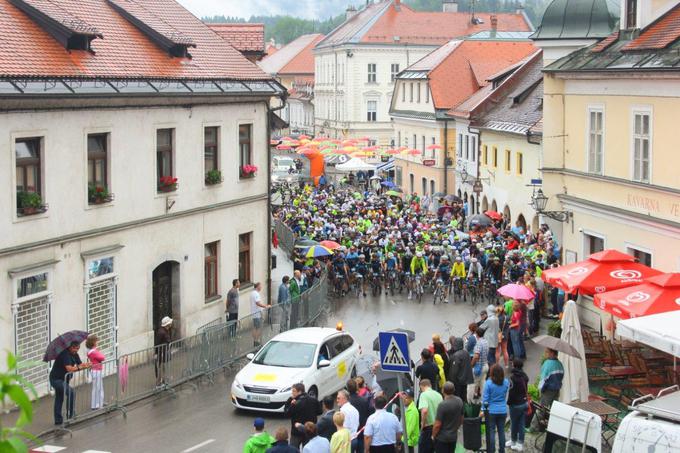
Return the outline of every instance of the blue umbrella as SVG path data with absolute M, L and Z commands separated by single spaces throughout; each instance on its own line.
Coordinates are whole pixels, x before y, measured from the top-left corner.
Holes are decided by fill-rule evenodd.
M 388 181 L 382 181 L 381 184 L 382 185 L 386 187 L 387 188 L 391 188 L 389 189 L 396 187 L 396 183 L 395 185 L 392 181 L 386 180 Z
M 317 258 L 325 256 L 329 256 L 333 254 L 332 250 L 320 245 L 310 246 L 304 253 L 304 256 L 308 258 Z
M 50 342 L 46 349 L 43 361 L 46 362 L 54 360 L 74 342 L 81 343 L 88 337 L 88 333 L 83 331 L 73 330 L 60 335 Z

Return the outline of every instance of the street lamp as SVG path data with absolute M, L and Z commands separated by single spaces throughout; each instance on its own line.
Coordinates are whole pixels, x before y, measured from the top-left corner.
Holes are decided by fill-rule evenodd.
M 572 215 L 571 211 L 546 211 L 545 209 L 547 205 L 549 199 L 543 192 L 540 188 L 534 192 L 531 201 L 531 205 L 535 210 L 539 214 L 561 222 L 568 222 Z

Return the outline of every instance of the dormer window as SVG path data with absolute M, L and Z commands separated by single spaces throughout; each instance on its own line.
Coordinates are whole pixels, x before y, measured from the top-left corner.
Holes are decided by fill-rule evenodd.
M 28 17 L 39 25 L 44 31 L 48 33 L 65 48 L 68 50 L 80 50 L 91 51 L 90 42 L 97 38 L 103 38 L 102 34 L 94 27 L 70 12 L 62 8 L 55 3 L 32 0 L 10 0 L 13 5 L 25 13 Z
M 625 17 L 625 24 L 627 29 L 632 29 L 637 28 L 637 0 L 626 0 L 625 6 L 626 4 Z

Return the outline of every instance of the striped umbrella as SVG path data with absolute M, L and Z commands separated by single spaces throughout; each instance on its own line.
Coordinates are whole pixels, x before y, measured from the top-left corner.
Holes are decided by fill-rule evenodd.
M 309 247 L 304 253 L 304 256 L 308 258 L 316 258 L 333 255 L 333 251 L 323 246 L 319 245 Z

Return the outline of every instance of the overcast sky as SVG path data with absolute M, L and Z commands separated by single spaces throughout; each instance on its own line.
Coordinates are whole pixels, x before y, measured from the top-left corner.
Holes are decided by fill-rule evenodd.
M 198 17 L 218 15 L 243 17 L 247 19 L 252 15 L 270 15 L 285 14 L 312 19 L 324 19 L 343 12 L 349 3 L 357 3 L 362 0 L 319 0 L 178 0 L 182 4 Z

